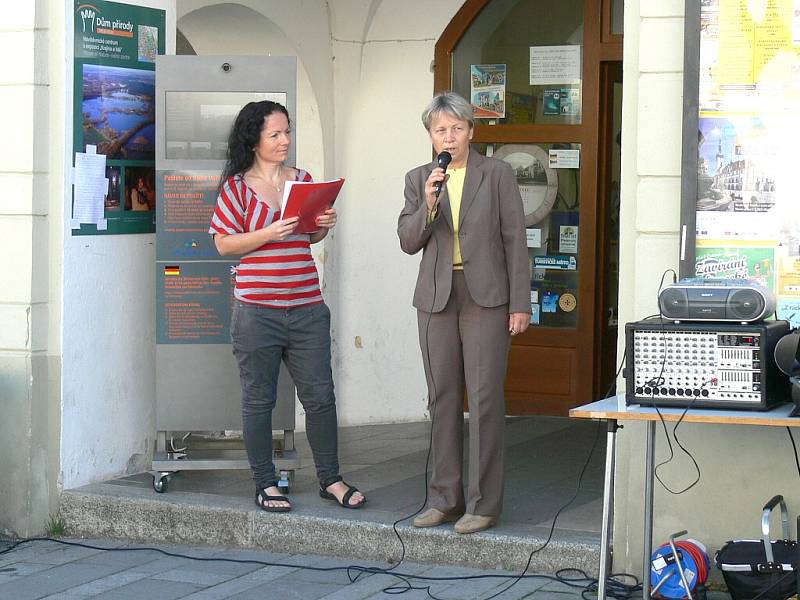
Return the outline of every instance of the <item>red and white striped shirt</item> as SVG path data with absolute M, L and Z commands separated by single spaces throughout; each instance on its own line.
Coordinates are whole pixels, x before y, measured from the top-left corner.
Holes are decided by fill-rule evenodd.
M 318 273 L 310 249 L 310 235 L 291 235 L 279 242 L 268 242 L 243 257 L 236 270 L 235 298 L 243 302 L 278 308 L 294 307 L 322 302 Z M 280 211 L 269 207 L 267 203 L 259 199 L 255 191 L 247 185 L 240 174 L 227 179 L 221 188 L 209 230 L 210 234 L 236 234 L 259 230 L 280 219 Z M 298 170 L 296 181 L 313 181 L 306 171 Z

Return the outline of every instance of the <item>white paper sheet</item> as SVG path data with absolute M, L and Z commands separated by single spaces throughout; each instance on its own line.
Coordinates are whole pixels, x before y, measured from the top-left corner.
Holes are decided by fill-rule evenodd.
M 86 147 L 89 152 L 85 153 L 76 152 L 75 157 L 74 180 L 74 197 L 72 221 L 80 223 L 98 223 L 104 216 L 104 199 L 108 189 L 108 180 L 105 175 L 106 155 L 93 153 L 94 147 Z
M 581 82 L 581 45 L 563 45 L 559 46 L 530 46 L 530 85 L 576 84 Z

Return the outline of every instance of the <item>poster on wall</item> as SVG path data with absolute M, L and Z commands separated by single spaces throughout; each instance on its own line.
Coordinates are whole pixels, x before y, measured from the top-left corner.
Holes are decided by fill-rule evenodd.
M 484 64 L 482 65 L 470 65 L 470 96 L 474 109 L 474 118 L 505 118 L 506 64 Z
M 542 110 L 544 115 L 552 116 L 565 115 L 575 116 L 579 114 L 581 106 L 580 88 L 575 87 L 563 88 L 545 88 L 542 93 Z
M 94 185 L 92 195 L 80 199 L 92 203 L 94 210 L 76 210 L 78 188 L 82 189 L 81 174 L 77 169 L 73 172 L 74 194 L 70 221 L 73 235 L 149 233 L 155 232 L 155 58 L 164 53 L 166 11 L 98 0 L 90 3 L 76 0 L 74 6 L 73 148 L 76 163 L 85 162 L 85 155 L 94 154 L 104 157 L 105 173 L 103 190 Z
M 800 321 L 796 310 L 800 294 L 800 212 L 797 208 L 796 190 L 800 188 L 800 171 L 797 167 L 796 141 L 800 135 L 800 3 L 795 0 L 765 0 L 758 2 L 743 0 L 709 0 L 700 3 L 699 76 L 694 89 L 686 88 L 687 97 L 697 94 L 697 130 L 684 130 L 684 151 L 697 145 L 696 192 L 694 199 L 684 197 L 684 203 L 693 202 L 695 246 L 694 272 L 699 277 L 754 278 L 774 291 L 778 301 L 777 318 L 790 318 L 796 327 Z M 687 56 L 698 56 L 690 47 L 694 41 L 688 37 Z
M 721 279 L 751 279 L 770 289 L 774 289 L 775 283 L 775 248 L 757 245 L 742 245 L 725 247 L 711 243 L 697 246 L 695 271 L 699 277 Z M 716 240 L 717 244 L 725 243 L 723 240 Z

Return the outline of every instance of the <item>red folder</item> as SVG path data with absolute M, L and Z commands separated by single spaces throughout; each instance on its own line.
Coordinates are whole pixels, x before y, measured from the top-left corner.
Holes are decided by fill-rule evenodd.
M 335 180 L 320 182 L 309 182 L 289 181 L 286 185 L 280 219 L 286 219 L 297 216 L 300 218 L 293 233 L 300 234 L 308 234 L 316 232 L 321 228 L 315 222 L 316 218 L 333 205 L 344 182 L 343 177 Z

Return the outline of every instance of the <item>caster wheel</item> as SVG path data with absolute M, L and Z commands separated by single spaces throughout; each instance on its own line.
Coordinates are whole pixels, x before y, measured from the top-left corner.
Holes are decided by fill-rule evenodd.
M 163 475 L 158 477 L 153 476 L 153 488 L 155 492 L 160 493 L 166 493 L 168 485 L 168 476 Z

